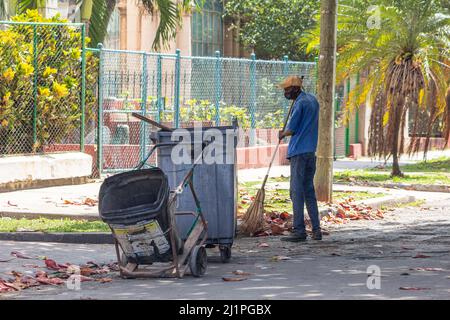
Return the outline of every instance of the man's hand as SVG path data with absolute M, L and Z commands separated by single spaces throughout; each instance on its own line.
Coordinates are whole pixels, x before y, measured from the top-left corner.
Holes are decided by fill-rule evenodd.
M 293 132 L 288 130 L 285 131 L 281 130 L 280 130 L 278 134 L 279 139 L 280 141 L 284 138 L 288 136 L 292 136 L 293 134 Z

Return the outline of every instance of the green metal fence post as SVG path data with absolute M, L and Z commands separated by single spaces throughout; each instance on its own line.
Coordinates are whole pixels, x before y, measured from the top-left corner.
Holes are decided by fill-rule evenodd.
M 355 118 L 355 143 L 359 143 L 359 104 L 356 109 Z M 359 86 L 360 82 L 360 74 L 358 71 L 356 78 L 356 85 Z
M 162 100 L 162 59 L 161 54 L 158 54 L 157 59 L 157 110 L 156 121 L 160 122 L 161 121 L 162 103 L 161 98 Z
M 349 128 L 350 124 L 349 120 L 346 126 L 345 131 L 345 156 L 348 156 L 350 153 L 350 130 Z M 350 90 L 350 78 L 348 78 L 347 81 L 347 99 L 348 101 Z
M 180 109 L 180 51 L 178 48 L 176 51 L 175 76 L 175 80 L 174 101 L 174 127 L 177 128 L 179 127 L 179 122 L 180 112 L 179 107 Z
M 251 91 L 250 96 L 250 111 L 251 125 L 250 140 L 250 144 L 251 146 L 255 145 L 255 141 L 256 115 L 256 89 L 257 91 L 256 84 L 256 56 L 253 52 L 251 55 L 250 70 L 250 87 Z
M 221 64 L 220 51 L 216 51 L 215 56 L 216 54 L 215 73 L 215 104 L 216 114 L 215 118 L 216 124 L 218 127 L 220 124 L 220 100 L 222 93 L 222 88 L 221 81 L 222 83 L 221 76 Z
M 284 63 L 283 66 L 283 76 L 286 77 L 288 76 L 289 72 L 289 64 L 288 57 L 286 54 L 283 58 Z M 288 110 L 289 104 L 287 99 L 283 99 L 283 114 L 285 118 L 286 116 Z
M 98 45 L 99 53 L 99 58 L 98 81 L 98 95 L 97 118 L 97 167 L 99 175 L 100 176 L 102 172 L 103 168 L 102 169 L 103 163 L 103 105 L 103 58 L 104 54 L 102 48 L 103 50 L 103 46 L 100 42 Z
M 38 93 L 38 89 L 37 91 L 38 83 L 38 64 L 37 60 L 38 56 L 37 37 L 37 26 L 33 24 L 33 66 L 34 70 L 33 87 L 33 115 L 32 119 L 33 121 L 32 125 L 33 135 L 33 151 L 35 151 L 35 149 L 37 141 L 37 115 Z
M 86 59 L 85 36 L 85 27 L 84 23 L 81 27 L 81 51 L 82 49 L 81 56 L 82 59 L 81 64 L 81 78 L 82 76 L 81 83 L 81 116 L 80 137 L 80 151 L 84 153 L 85 145 L 85 105 L 86 83 Z
M 145 116 L 146 115 L 147 97 L 147 87 L 148 83 L 147 66 L 147 54 L 143 53 L 142 67 L 141 92 L 141 114 Z M 141 161 L 145 158 L 146 154 L 146 123 L 143 121 L 141 121 Z

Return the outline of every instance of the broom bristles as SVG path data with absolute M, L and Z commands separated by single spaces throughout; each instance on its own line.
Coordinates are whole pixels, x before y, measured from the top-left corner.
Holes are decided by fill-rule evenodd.
M 242 219 L 243 221 L 240 227 L 241 232 L 247 235 L 253 236 L 255 234 L 264 230 L 265 223 L 264 222 L 264 204 L 265 192 L 262 187 L 257 193 L 256 197 L 247 210 Z

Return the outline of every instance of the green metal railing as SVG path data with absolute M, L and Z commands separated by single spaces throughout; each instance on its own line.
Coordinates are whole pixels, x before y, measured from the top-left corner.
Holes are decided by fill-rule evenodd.
M 150 147 L 148 139 L 150 128 L 131 117 L 131 112 L 138 112 L 174 128 L 192 126 L 200 121 L 203 126 L 222 125 L 230 124 L 233 117 L 237 118 L 243 133 L 241 139 L 246 145 L 271 144 L 276 142 L 260 136 L 256 129 L 276 130 L 282 126 L 287 104 L 282 91 L 276 86 L 285 77 L 292 74 L 305 77 L 304 84 L 306 91 L 315 92 L 316 78 L 316 63 L 289 61 L 287 55 L 281 61 L 271 61 L 257 60 L 255 54 L 248 59 L 228 58 L 222 57 L 218 51 L 211 57 L 202 57 L 182 56 L 178 49 L 175 54 L 163 54 L 139 51 L 125 51 L 100 48 L 100 74 L 101 92 L 99 96 L 99 107 L 102 111 L 99 134 L 102 146 L 98 148 L 100 168 L 104 171 L 117 171 L 132 167 L 139 161 L 143 159 Z

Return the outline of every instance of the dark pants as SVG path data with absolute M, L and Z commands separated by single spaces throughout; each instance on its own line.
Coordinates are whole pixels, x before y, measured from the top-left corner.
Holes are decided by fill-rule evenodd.
M 316 157 L 314 153 L 304 153 L 290 158 L 290 167 L 291 171 L 290 186 L 290 196 L 293 204 L 294 222 L 293 226 L 295 233 L 305 233 L 304 214 L 304 205 L 306 201 L 307 210 L 312 224 L 313 231 L 317 231 L 320 230 L 320 223 L 317 203 L 313 181 L 316 169 Z

